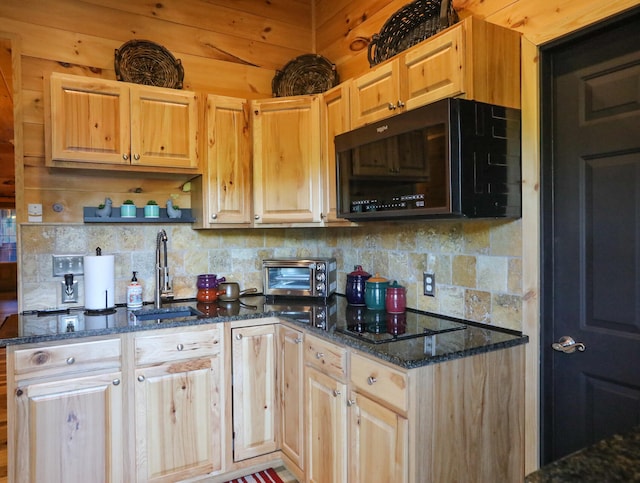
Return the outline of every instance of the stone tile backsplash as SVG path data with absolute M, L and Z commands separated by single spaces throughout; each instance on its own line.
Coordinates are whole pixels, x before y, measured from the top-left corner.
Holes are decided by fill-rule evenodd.
M 156 234 L 161 227 L 168 233 L 169 267 L 176 298 L 194 297 L 196 293 L 196 275 L 203 273 L 214 273 L 240 283 L 241 288 L 261 287 L 261 259 L 275 257 L 334 256 L 338 261 L 338 290 L 343 293 L 347 275 L 357 263 L 367 271 L 394 280 L 407 288 L 407 306 L 423 310 L 513 329 L 521 330 L 522 287 L 521 220 L 466 220 L 367 224 L 358 227 L 207 230 L 193 230 L 189 225 L 111 224 L 81 225 L 25 224 L 20 227 L 20 278 L 22 310 L 60 307 L 60 278 L 52 277 L 52 254 L 92 255 L 99 246 L 104 254 L 114 254 L 116 261 L 116 303 L 124 303 L 127 285 L 135 269 L 144 288 L 144 301 L 152 301 L 153 295 Z M 422 296 L 422 273 L 427 270 L 436 273 L 436 297 Z M 83 278 L 79 275 L 79 305 L 83 305 L 84 295 Z

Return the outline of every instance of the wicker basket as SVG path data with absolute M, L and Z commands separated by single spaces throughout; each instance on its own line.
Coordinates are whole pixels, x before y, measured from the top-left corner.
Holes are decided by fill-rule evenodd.
M 115 68 L 117 80 L 140 84 L 180 89 L 183 87 L 184 71 L 180 60 L 176 60 L 174 56 L 164 47 L 153 42 L 145 40 L 131 40 L 123 44 L 119 49 L 115 49 Z
M 371 67 L 384 61 L 452 25 L 459 20 L 450 0 L 417 0 L 412 3 L 405 5 L 387 20 L 378 34 L 374 34 L 368 48 L 368 59 Z
M 339 80 L 335 65 L 322 56 L 315 54 L 304 54 L 290 61 L 282 70 L 278 70 L 272 81 L 272 89 L 274 97 L 322 93 L 338 84 Z

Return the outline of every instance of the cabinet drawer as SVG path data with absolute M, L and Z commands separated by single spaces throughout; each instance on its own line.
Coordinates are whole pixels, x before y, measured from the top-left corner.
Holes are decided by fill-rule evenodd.
M 191 330 L 182 329 L 178 332 L 172 331 L 168 333 L 157 333 L 153 335 L 139 336 L 135 338 L 135 353 L 136 365 L 142 365 L 203 357 L 220 353 L 220 330 L 216 327 L 209 329 L 196 328 Z
M 59 374 L 67 374 L 75 372 L 119 368 L 121 364 L 121 342 L 119 337 L 114 339 L 73 343 L 59 343 L 55 345 L 16 349 L 13 353 L 16 379 L 19 380 L 27 378 L 42 377 Z
M 304 358 L 306 364 L 317 368 L 330 375 L 343 380 L 347 375 L 346 349 L 329 342 L 307 335 L 305 338 L 305 353 Z
M 357 354 L 352 354 L 351 361 L 351 382 L 358 390 L 403 411 L 407 410 L 408 391 L 407 386 L 407 374 Z

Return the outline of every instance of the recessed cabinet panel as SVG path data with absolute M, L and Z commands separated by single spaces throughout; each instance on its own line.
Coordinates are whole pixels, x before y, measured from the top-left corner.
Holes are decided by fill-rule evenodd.
M 197 168 L 197 110 L 194 95 L 187 92 L 175 91 L 138 87 L 131 87 L 132 149 L 132 164 L 155 166 Z
M 406 73 L 406 109 L 412 109 L 446 97 L 454 97 L 465 92 L 464 79 L 464 69 L 463 28 L 457 28 L 448 31 L 413 49 L 408 51 L 404 57 L 404 69 Z
M 373 69 L 369 72 L 355 79 L 352 84 L 351 91 L 351 123 L 353 128 L 387 117 L 397 112 L 401 94 L 399 69 L 400 67 L 399 60 L 396 59 Z
M 232 361 L 233 383 L 232 391 L 233 405 L 234 461 L 239 461 L 275 451 L 277 447 L 277 424 L 275 357 L 276 344 L 275 327 L 272 323 L 268 325 L 232 329 Z
M 126 480 L 123 471 L 123 410 L 124 406 L 122 376 L 120 371 L 106 374 L 71 378 L 52 382 L 32 383 L 18 388 L 15 392 L 16 428 L 16 441 L 12 450 L 15 459 L 10 462 L 9 481 L 20 481 L 62 483 L 86 481 L 119 483 Z
M 248 102 L 244 99 L 209 95 L 207 103 L 207 170 L 206 168 L 209 192 L 205 200 L 208 210 L 204 223 L 212 225 L 237 224 L 250 224 L 252 209 L 251 200 L 251 136 L 248 107 Z
M 301 97 L 268 100 L 253 101 L 252 106 L 254 126 L 254 222 L 258 224 L 279 223 L 321 223 L 321 179 L 320 160 L 321 156 L 320 135 L 320 109 L 318 96 Z
M 86 79 L 79 77 L 51 77 L 51 124 L 52 130 L 51 147 L 53 159 L 85 162 L 90 157 L 94 163 L 121 164 L 129 164 L 129 160 L 122 156 L 130 152 L 129 119 L 129 93 L 127 84 L 104 83 L 98 79 Z

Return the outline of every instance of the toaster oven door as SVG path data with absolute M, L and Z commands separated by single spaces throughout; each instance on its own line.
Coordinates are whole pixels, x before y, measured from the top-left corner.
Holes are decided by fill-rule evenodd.
M 312 286 L 313 276 L 312 269 L 306 266 L 268 266 L 264 268 L 264 290 L 266 295 L 310 296 L 314 296 Z

